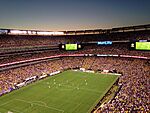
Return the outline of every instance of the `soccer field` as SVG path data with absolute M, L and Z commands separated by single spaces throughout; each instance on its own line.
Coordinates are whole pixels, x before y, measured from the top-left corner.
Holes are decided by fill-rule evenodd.
M 108 75 L 95 73 L 88 73 L 77 71 L 66 71 L 64 72 L 54 76 L 48 77 L 44 79 L 31 84 L 21 88 L 18 90 L 12 92 L 1 97 L 0 98 L 0 113 L 8 113 L 9 110 L 12 113 L 90 113 L 91 111 L 96 105 L 99 101 L 111 87 L 117 79 L 120 76 L 114 75 Z

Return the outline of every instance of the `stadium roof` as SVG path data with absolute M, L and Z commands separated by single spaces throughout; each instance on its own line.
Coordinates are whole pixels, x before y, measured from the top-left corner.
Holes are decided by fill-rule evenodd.
M 0 34 L 11 34 L 9 35 L 13 34 L 13 36 L 16 32 L 16 35 L 80 35 L 84 34 L 82 35 L 87 34 L 98 34 L 111 33 L 122 32 L 135 31 L 146 30 L 150 30 L 150 24 L 148 24 L 144 25 L 131 26 L 125 27 L 121 27 L 109 29 L 98 29 L 88 30 L 84 30 L 68 31 L 57 31 L 59 32 L 48 31 L 32 30 L 24 30 L 8 29 L 0 29 Z

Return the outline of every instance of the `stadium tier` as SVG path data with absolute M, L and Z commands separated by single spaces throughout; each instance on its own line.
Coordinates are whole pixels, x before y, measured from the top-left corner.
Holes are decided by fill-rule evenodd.
M 30 35 L 30 32 L 19 31 L 15 32 L 1 31 L 0 40 L 0 112 L 9 112 L 13 113 L 18 112 L 22 112 L 27 113 L 32 112 L 41 113 L 45 110 L 45 113 L 70 113 L 68 112 L 76 113 L 91 112 L 95 113 L 112 112 L 139 112 L 148 113 L 150 110 L 149 105 L 150 101 L 149 98 L 150 64 L 150 52 L 149 48 L 150 32 L 148 25 L 138 27 L 136 26 L 120 28 L 114 28 L 110 30 L 95 30 L 79 32 L 80 31 L 70 31 L 61 33 L 47 32 L 40 32 L 40 35 L 36 30 L 35 34 Z M 13 106 L 13 104 L 19 105 L 19 107 Z M 65 99 L 68 95 L 68 101 Z M 26 96 L 30 96 L 29 100 Z

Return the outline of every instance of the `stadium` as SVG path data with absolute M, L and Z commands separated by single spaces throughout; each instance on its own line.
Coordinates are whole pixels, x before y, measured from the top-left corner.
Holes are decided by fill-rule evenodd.
M 149 106 L 150 102 L 149 94 L 150 62 L 150 24 L 145 25 L 129 26 L 106 29 L 79 30 L 73 31 L 56 31 L 58 32 L 50 31 L 30 30 L 10 29 L 0 29 L 0 113 L 110 113 L 148 113 L 150 110 Z

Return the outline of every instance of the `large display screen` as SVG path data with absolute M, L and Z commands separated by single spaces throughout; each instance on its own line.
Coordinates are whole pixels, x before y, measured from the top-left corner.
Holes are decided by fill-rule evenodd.
M 135 46 L 136 44 L 135 49 L 138 50 L 150 50 L 150 42 L 136 42 Z
M 76 44 L 65 44 L 65 50 L 77 50 L 78 49 L 78 45 Z

